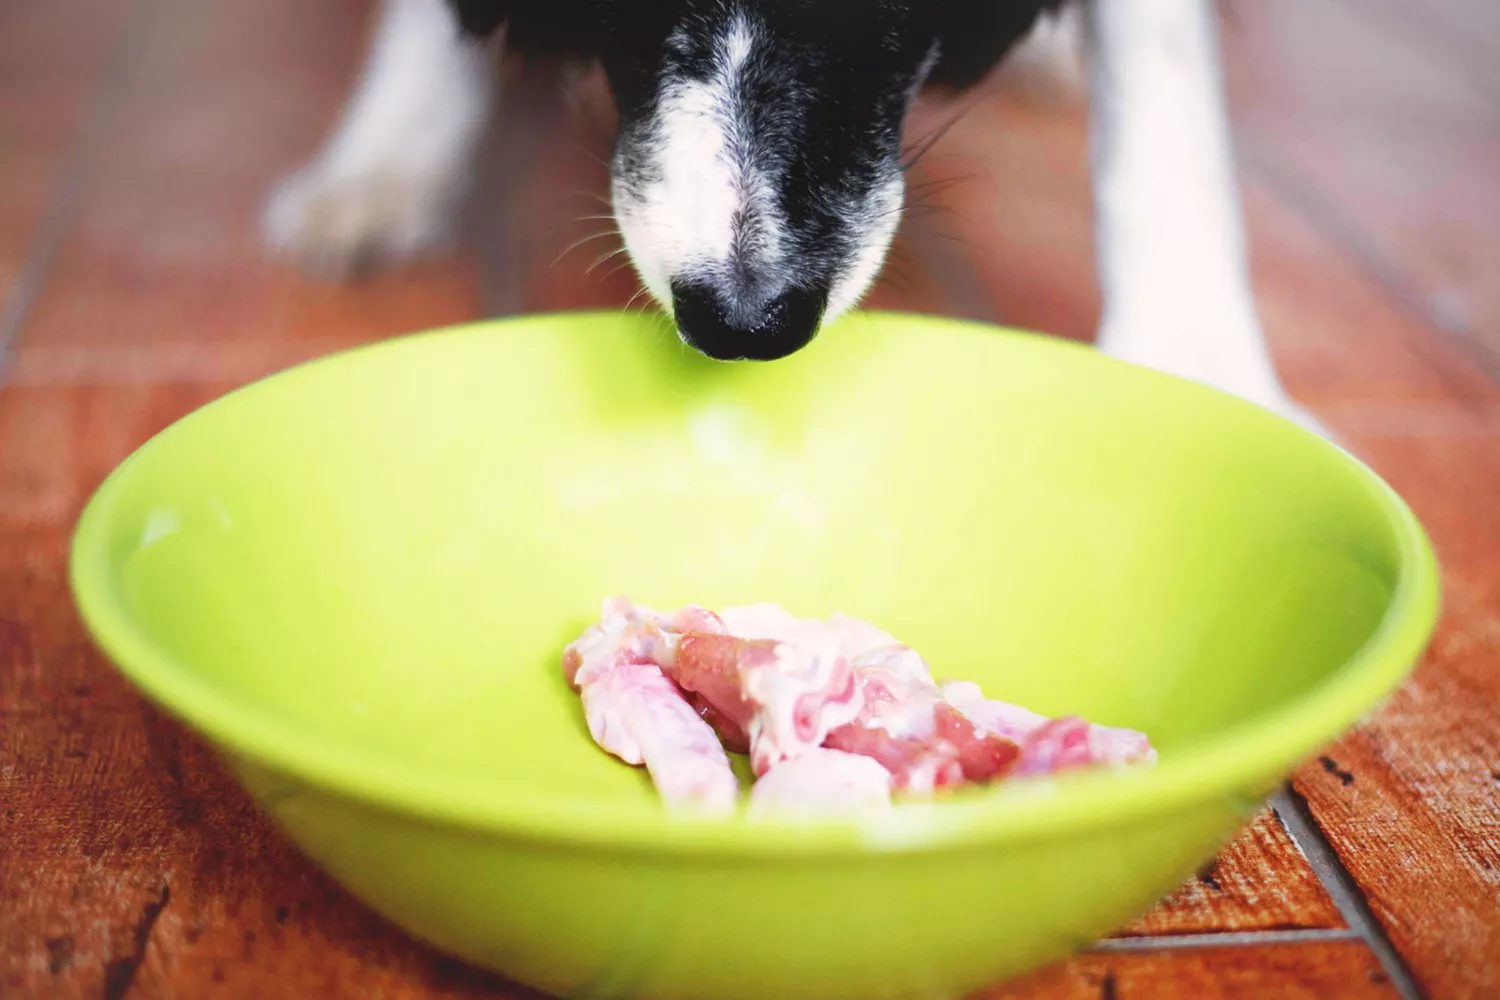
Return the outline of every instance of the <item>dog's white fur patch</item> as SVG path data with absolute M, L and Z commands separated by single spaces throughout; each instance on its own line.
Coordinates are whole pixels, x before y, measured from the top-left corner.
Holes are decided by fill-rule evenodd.
M 757 46 L 769 43 L 754 21 L 742 14 L 731 19 L 714 43 L 713 69 L 706 79 L 667 79 L 663 83 L 653 130 L 632 152 L 648 159 L 645 185 L 632 178 L 617 179 L 612 193 L 615 211 L 628 252 L 648 292 L 669 311 L 672 306 L 671 282 L 677 278 L 718 285 L 736 268 L 775 278 L 789 276 L 797 268 L 774 181 L 760 169 L 743 94 L 743 73 Z M 831 289 L 824 319 L 831 319 L 855 306 L 878 274 L 899 221 L 905 181 L 893 163 L 890 174 L 861 200 L 840 207 L 857 247 Z
M 893 168 L 889 174 L 873 188 L 863 205 L 849 206 L 844 212 L 845 217 L 856 220 L 854 231 L 856 250 L 832 286 L 823 321 L 829 322 L 855 307 L 877 278 L 884 264 L 888 250 L 899 225 L 905 197 L 905 176 L 898 168 Z
M 741 14 L 732 19 L 714 43 L 713 70 L 704 80 L 669 78 L 663 82 L 652 131 L 633 152 L 647 159 L 644 185 L 616 176 L 612 199 L 624 241 L 642 281 L 656 300 L 671 309 L 671 280 L 690 276 L 711 281 L 737 265 L 757 271 L 780 268 L 785 255 L 785 228 L 772 182 L 756 167 L 742 95 L 743 69 L 758 41 L 755 25 Z
M 487 119 L 492 94 L 491 67 L 484 46 L 461 37 L 458 22 L 447 0 L 383 0 L 372 44 L 358 87 L 326 145 L 309 164 L 283 182 L 271 197 L 262 222 L 270 244 L 312 269 L 341 274 L 365 258 L 404 259 L 439 245 L 451 234 L 455 212 L 467 189 L 474 151 Z

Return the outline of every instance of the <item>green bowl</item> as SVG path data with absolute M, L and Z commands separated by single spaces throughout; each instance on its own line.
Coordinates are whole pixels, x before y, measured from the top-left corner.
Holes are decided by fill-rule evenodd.
M 72 548 L 72 583 L 87 626 L 130 681 L 217 745 L 255 798 L 311 857 L 379 913 L 440 947 L 556 995 L 687 1000 L 949 998 L 1056 958 L 1125 923 L 1209 859 L 1298 763 L 1371 711 L 1406 675 L 1429 637 L 1439 602 L 1436 567 L 1420 525 L 1388 486 L 1342 451 L 1261 410 L 1207 389 L 1110 360 L 1085 347 L 965 323 L 900 315 L 855 314 L 793 358 L 770 365 L 716 365 L 686 351 L 657 319 L 574 313 L 492 323 L 401 339 L 305 365 L 231 394 L 174 425 L 125 461 L 90 501 Z M 594 748 L 559 670 L 559 651 L 617 591 L 653 605 L 776 601 L 809 616 L 840 610 L 870 619 L 923 651 L 937 674 L 977 680 L 992 697 L 1148 731 L 1162 752 L 1158 767 L 1013 784 L 942 802 L 823 823 L 671 818 L 643 776 Z

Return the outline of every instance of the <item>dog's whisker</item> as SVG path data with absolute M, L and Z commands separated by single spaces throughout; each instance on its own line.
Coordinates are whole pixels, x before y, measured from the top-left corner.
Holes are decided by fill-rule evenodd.
M 598 281 L 603 282 L 607 281 L 622 270 L 633 266 L 633 261 L 628 258 L 615 265 L 603 274 L 599 276 Z
M 915 218 L 937 215 L 953 216 L 955 210 L 952 206 L 941 204 L 922 203 L 906 207 L 907 218 Z
M 886 266 L 882 268 L 878 279 L 879 283 L 888 285 L 898 291 L 906 292 L 910 290 L 910 282 L 907 276 L 897 267 L 893 265 L 897 262 L 887 261 Z
M 958 244 L 969 249 L 972 245 L 968 239 L 960 235 L 934 229 L 927 234 L 935 238 L 944 239 Z
M 910 292 L 915 288 L 915 278 L 912 272 L 912 261 L 904 257 L 891 257 L 887 259 L 886 266 L 882 271 L 882 279 L 889 278 L 896 282 L 899 290 Z
M 575 142 L 574 146 L 577 150 L 582 152 L 599 165 L 610 170 L 611 164 L 592 149 L 586 146 L 581 143 Z
M 586 277 L 592 275 L 595 270 L 606 262 L 626 252 L 627 248 L 623 246 L 600 256 L 588 267 L 584 273 Z M 613 269 L 610 274 L 615 273 Z
M 973 181 L 978 175 L 960 175 L 929 178 L 921 181 L 907 183 L 907 192 L 920 194 L 941 193 L 961 184 Z
M 615 231 L 605 231 L 591 234 L 577 240 L 565 247 L 549 265 L 549 270 L 556 267 L 568 254 L 590 242 L 600 239 L 620 235 Z
M 916 152 L 908 155 L 904 163 L 904 169 L 909 171 L 914 167 L 929 153 L 936 143 L 940 140 L 974 108 L 977 102 L 971 101 L 961 107 L 943 123 L 936 127 L 925 137 L 914 144 Z
M 930 168 L 943 164 L 949 164 L 957 162 L 972 163 L 972 156 L 951 151 L 936 154 L 924 158 L 923 165 Z
M 587 190 L 577 190 L 568 192 L 567 196 L 581 198 L 598 203 L 613 211 L 613 204 L 612 199 L 595 191 Z
M 629 314 L 633 305 L 640 299 L 647 294 L 647 288 L 642 284 L 633 295 L 628 299 L 623 308 L 624 313 Z
M 914 285 L 917 277 L 922 272 L 922 265 L 913 255 L 910 249 L 905 244 L 895 244 L 888 253 L 887 261 L 895 265 L 897 272 Z

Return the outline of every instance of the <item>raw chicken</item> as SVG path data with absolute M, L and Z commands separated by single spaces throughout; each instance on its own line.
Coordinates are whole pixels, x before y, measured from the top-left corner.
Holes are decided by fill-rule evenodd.
M 899 790 L 921 793 L 968 783 L 983 783 L 1005 775 L 1020 754 L 1015 743 L 981 729 L 945 701 L 941 689 L 931 677 L 925 662 L 910 648 L 895 642 L 863 651 L 853 662 L 864 706 L 858 718 L 833 732 L 824 745 L 873 757 L 889 769 Z
M 871 757 L 825 748 L 814 748 L 798 756 L 786 760 L 771 769 L 753 785 L 750 797 L 751 813 L 779 812 L 834 813 L 860 807 L 890 805 L 893 775 L 884 767 Z
M 645 765 L 662 797 L 670 805 L 716 811 L 733 811 L 740 789 L 724 749 L 713 730 L 655 665 L 621 660 L 582 687 L 581 696 L 589 729 L 597 744 L 629 764 Z
M 728 746 L 747 747 L 755 775 L 762 776 L 775 764 L 821 746 L 832 730 L 856 718 L 861 708 L 857 680 L 848 659 L 830 648 L 802 647 L 773 639 L 747 639 L 729 635 L 689 632 L 679 637 L 672 658 L 660 661 L 668 675 L 686 691 L 702 700 L 704 717 L 719 723 L 716 727 Z
M 723 812 L 735 809 L 740 786 L 714 730 L 648 656 L 661 630 L 656 615 L 618 600 L 605 603 L 602 619 L 564 651 L 564 672 L 569 683 L 579 690 L 588 727 L 597 745 L 629 764 L 645 766 L 664 801 L 672 808 Z
M 1095 725 L 1073 715 L 1051 719 L 1015 705 L 984 698 L 978 685 L 968 682 L 949 682 L 941 688 L 945 700 L 973 722 L 994 735 L 1020 744 L 1022 754 L 1014 772 L 1018 775 L 1044 774 L 1075 767 L 1155 762 L 1157 755 L 1144 734 L 1129 729 Z
M 601 747 L 632 764 L 644 763 L 668 805 L 731 809 L 738 789 L 723 749 L 748 753 L 757 779 L 750 798 L 753 809 L 816 811 L 890 802 L 893 791 L 922 796 L 953 787 L 1085 766 L 1155 761 L 1155 753 L 1143 733 L 1091 724 L 1075 717 L 1053 719 L 984 697 L 977 685 L 961 681 L 939 686 L 918 654 L 868 623 L 838 613 L 826 620 L 798 619 L 774 604 L 727 608 L 720 615 L 692 605 L 668 616 L 620 598 L 606 600 L 600 620 L 564 651 L 563 664 L 567 681 L 580 691 L 591 732 Z

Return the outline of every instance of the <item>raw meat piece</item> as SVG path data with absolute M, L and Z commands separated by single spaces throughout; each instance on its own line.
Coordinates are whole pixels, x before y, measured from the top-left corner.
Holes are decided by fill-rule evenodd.
M 853 663 L 865 705 L 857 719 L 831 733 L 824 745 L 873 757 L 890 771 L 898 790 L 926 793 L 967 783 L 984 783 L 1006 775 L 1019 756 L 1019 748 L 1011 741 L 982 730 L 944 701 L 943 695 L 921 658 L 903 644 L 891 644 L 864 651 Z
M 616 599 L 605 603 L 601 620 L 566 648 L 563 659 L 565 678 L 579 691 L 590 733 L 601 747 L 631 765 L 645 765 L 664 801 L 671 807 L 723 812 L 735 809 L 740 786 L 714 730 L 648 656 L 660 639 L 659 615 Z
M 600 746 L 629 764 L 645 766 L 664 801 L 670 805 L 716 811 L 733 811 L 740 790 L 726 754 L 713 731 L 656 665 L 622 660 L 582 686 L 581 697 L 590 732 Z
M 978 685 L 968 682 L 949 682 L 941 688 L 945 700 L 972 722 L 993 734 L 1021 745 L 1021 758 L 1015 769 L 1016 775 L 1038 775 L 1081 766 L 1118 765 L 1155 762 L 1157 755 L 1145 734 L 1130 729 L 1092 724 L 1075 716 L 1052 719 L 1011 704 L 984 698 Z
M 830 731 L 856 717 L 861 707 L 854 672 L 846 658 L 829 648 L 807 650 L 775 639 L 754 639 L 690 632 L 679 638 L 672 661 L 663 665 L 667 673 L 685 690 L 704 699 L 710 709 L 709 716 L 730 724 L 717 727 L 727 743 L 748 745 L 753 771 L 759 777 L 778 762 L 821 746 Z
M 778 605 L 767 603 L 725 608 L 719 617 L 728 633 L 739 637 L 774 639 L 790 643 L 806 650 L 818 650 L 821 655 L 841 654 L 852 661 L 863 653 L 874 648 L 900 645 L 894 638 L 867 622 L 836 612 L 826 619 L 799 619 Z
M 720 615 L 694 605 L 666 616 L 618 597 L 605 601 L 601 618 L 563 652 L 564 674 L 582 694 L 591 732 L 603 748 L 632 763 L 645 763 L 665 800 L 724 809 L 737 791 L 722 746 L 750 754 L 757 779 L 750 798 L 755 808 L 837 809 L 841 803 L 889 802 L 893 790 L 921 796 L 948 788 L 1090 765 L 1150 762 L 1157 756 L 1143 733 L 1091 724 L 1075 717 L 1052 719 L 984 696 L 976 684 L 957 682 L 939 686 L 918 654 L 871 624 L 840 614 L 823 621 L 799 619 L 770 603 L 725 609 Z
M 883 728 L 852 723 L 832 731 L 826 743 L 826 747 L 871 758 L 888 771 L 894 787 L 904 791 L 929 794 L 940 788 L 951 788 L 963 783 L 964 775 L 956 753 L 931 741 L 895 736 Z
M 854 807 L 889 805 L 891 800 L 892 775 L 878 762 L 868 757 L 826 748 L 816 748 L 783 761 L 771 769 L 752 786 L 750 798 L 751 812 L 842 812 Z

